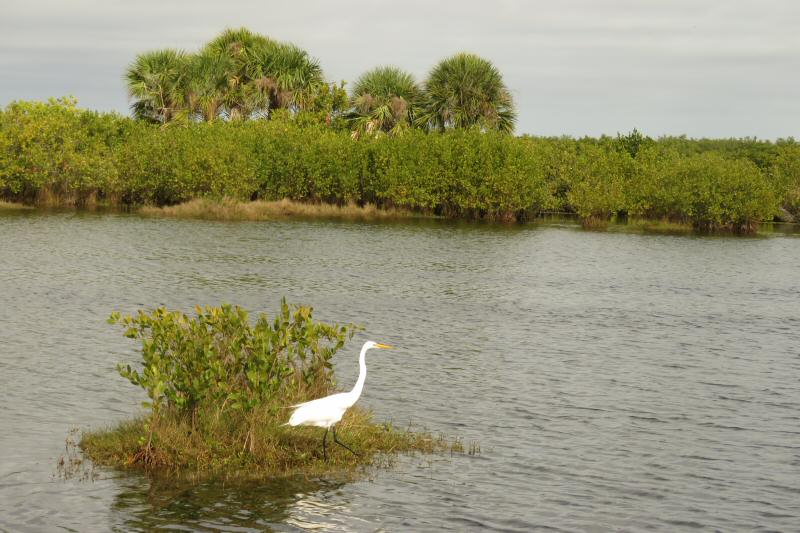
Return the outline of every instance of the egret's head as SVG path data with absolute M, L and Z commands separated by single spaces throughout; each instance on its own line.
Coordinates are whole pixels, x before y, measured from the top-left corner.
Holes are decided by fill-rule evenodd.
M 375 341 L 367 341 L 365 344 L 365 348 L 368 349 L 376 348 L 383 349 L 393 349 L 393 347 L 389 345 L 373 342 Z

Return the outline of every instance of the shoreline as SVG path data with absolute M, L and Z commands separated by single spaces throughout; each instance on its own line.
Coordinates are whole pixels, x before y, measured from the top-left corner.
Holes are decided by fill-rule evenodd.
M 482 218 L 448 217 L 400 208 L 385 208 L 370 204 L 362 206 L 352 203 L 342 206 L 329 203 L 307 203 L 286 199 L 270 201 L 263 200 L 243 201 L 226 198 L 216 200 L 205 198 L 197 198 L 176 205 L 159 207 L 150 205 L 132 206 L 100 202 L 86 206 L 45 204 L 41 205 L 31 205 L 0 200 L 0 212 L 15 212 L 122 213 L 145 218 L 158 219 L 215 221 L 226 222 L 253 222 L 299 220 L 323 220 L 347 222 L 411 222 L 430 221 L 456 223 L 467 223 L 503 227 L 542 225 L 552 224 L 573 226 L 589 232 L 602 233 L 657 234 L 696 236 L 762 236 L 776 233 L 789 234 L 800 234 L 800 223 L 779 221 L 762 222 L 755 232 L 739 232 L 729 228 L 703 229 L 685 221 L 638 217 L 615 217 L 600 224 L 586 225 L 577 213 L 555 211 L 538 213 L 521 221 L 498 218 Z M 774 231 L 783 227 L 790 231 Z

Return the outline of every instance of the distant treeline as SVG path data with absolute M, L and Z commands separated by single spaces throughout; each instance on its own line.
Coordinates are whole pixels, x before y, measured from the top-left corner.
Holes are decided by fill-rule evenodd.
M 753 231 L 759 222 L 800 215 L 800 146 L 792 140 L 773 142 L 750 139 L 694 140 L 681 137 L 649 138 L 635 132 L 614 137 L 572 139 L 568 138 L 517 137 L 480 128 L 427 132 L 411 128 L 397 135 L 355 136 L 302 114 L 274 112 L 272 120 L 193 122 L 164 126 L 111 114 L 79 110 L 71 99 L 12 103 L 0 112 L 0 199 L 45 204 L 174 204 L 198 197 L 229 197 L 239 199 L 290 199 L 309 202 L 376 204 L 385 207 L 395 206 L 452 217 L 519 220 L 552 211 L 575 212 L 587 225 L 604 223 L 615 216 L 670 220 L 690 223 L 700 228 Z
M 439 131 L 477 126 L 484 130 L 512 132 L 516 118 L 513 100 L 500 72 L 491 61 L 471 53 L 458 53 L 435 64 L 422 84 L 418 83 L 411 74 L 394 65 L 384 65 L 368 70 L 357 79 L 348 96 L 344 82 L 337 83 L 326 80 L 319 61 L 302 48 L 243 28 L 228 28 L 193 52 L 167 48 L 148 51 L 137 55 L 126 71 L 125 78 L 134 117 L 161 124 L 224 120 L 238 121 L 271 119 L 276 112 L 316 114 L 328 125 L 350 127 L 356 136 L 384 133 L 395 134 L 412 128 Z

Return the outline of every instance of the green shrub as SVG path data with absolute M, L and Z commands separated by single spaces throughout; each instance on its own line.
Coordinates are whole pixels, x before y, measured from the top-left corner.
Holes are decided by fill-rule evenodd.
M 618 149 L 627 152 L 632 158 L 636 158 L 641 149 L 651 146 L 655 143 L 652 138 L 645 136 L 635 128 L 630 133 L 623 135 L 618 133 L 615 142 Z
M 779 147 L 773 169 L 773 175 L 776 191 L 781 200 L 782 207 L 796 217 L 800 217 L 800 145 L 793 143 L 786 143 Z
M 292 119 L 247 124 L 254 139 L 255 160 L 258 166 L 257 191 L 260 198 L 271 200 L 286 198 L 295 200 L 322 201 L 337 203 L 360 201 L 360 185 L 361 159 L 363 155 L 362 145 L 351 139 L 349 133 L 333 131 L 316 124 L 301 126 Z
M 245 124 L 216 122 L 192 124 L 184 126 L 157 127 L 139 122 L 124 143 L 116 150 L 116 162 L 120 178 L 116 192 L 128 203 L 152 203 L 160 205 L 177 203 L 204 196 L 221 197 L 225 196 L 240 199 L 250 199 L 257 187 L 257 167 L 252 148 L 254 137 Z
M 0 115 L 0 191 L 8 198 L 26 201 L 40 200 L 46 203 L 82 204 L 93 196 L 106 190 L 116 177 L 109 143 L 118 133 L 117 124 L 124 119 L 112 114 L 101 115 L 78 110 L 74 99 L 64 98 L 45 102 L 12 102 Z
M 14 103 L 0 111 L 0 197 L 7 200 L 42 203 L 81 204 L 97 200 L 120 204 L 172 205 L 198 198 L 246 200 L 286 198 L 304 203 L 371 204 L 455 217 L 517 220 L 551 210 L 576 212 L 587 225 L 604 224 L 615 214 L 678 221 L 709 229 L 753 230 L 758 222 L 772 219 L 780 205 L 794 214 L 800 213 L 800 159 L 797 144 L 790 140 L 773 143 L 753 139 L 691 140 L 680 136 L 651 140 L 635 131 L 625 136 L 578 139 L 515 137 L 478 128 L 429 133 L 414 129 L 390 136 L 380 133 L 355 140 L 348 131 L 326 125 L 315 112 L 275 112 L 270 120 L 172 124 L 165 127 L 108 114 L 78 110 L 73 99 Z
M 635 163 L 635 174 L 626 191 L 626 210 L 630 215 L 654 219 L 667 219 L 675 221 L 688 222 L 688 206 L 691 200 L 688 196 L 690 189 L 680 178 L 679 169 L 687 157 L 680 154 L 674 148 L 657 146 L 643 149 L 637 156 Z
M 677 137 L 661 137 L 656 143 L 663 149 L 673 149 L 683 156 L 691 156 L 711 152 L 717 153 L 727 159 L 748 159 L 763 171 L 768 170 L 773 164 L 777 155 L 778 143 L 749 137 L 739 138 L 710 139 L 706 138 L 692 139 L 683 136 Z
M 539 212 L 553 203 L 540 155 L 525 141 L 496 132 L 488 132 L 473 129 L 427 134 L 417 131 L 408 132 L 400 136 L 369 141 L 372 168 L 365 192 L 374 196 L 377 201 L 413 209 L 432 210 L 449 216 L 478 218 L 482 217 L 512 219 L 526 211 Z
M 150 313 L 140 311 L 137 315 L 122 317 L 115 312 L 109 322 L 124 325 L 126 337 L 141 339 L 142 349 L 141 369 L 137 370 L 129 365 L 119 365 L 120 375 L 147 391 L 154 413 L 166 408 L 185 413 L 210 407 L 218 411 L 226 409 L 249 411 L 258 406 L 268 406 L 275 409 L 292 403 L 296 399 L 329 392 L 333 386 L 331 358 L 353 334 L 353 326 L 329 324 L 313 321 L 311 307 L 288 305 L 282 300 L 280 312 L 271 320 L 262 313 L 252 325 L 246 310 L 231 306 L 197 308 L 197 317 L 190 317 L 180 312 L 159 308 Z
M 603 225 L 614 215 L 625 208 L 625 188 L 629 180 L 632 164 L 631 158 L 627 151 L 614 150 L 587 143 L 580 143 L 576 158 L 573 177 L 567 196 L 568 205 L 583 219 L 585 225 Z
M 545 138 L 523 137 L 523 139 L 541 163 L 544 176 L 551 197 L 545 208 L 560 211 L 572 211 L 568 199 L 568 194 L 571 188 L 577 167 L 577 153 L 578 141 L 568 137 L 552 138 Z
M 690 177 L 690 202 L 687 211 L 696 226 L 704 228 L 716 229 L 723 228 L 748 232 L 757 227 L 759 221 L 772 219 L 778 207 L 774 193 L 768 182 L 755 164 L 746 159 L 728 160 L 714 153 L 705 153 L 687 160 L 686 170 Z
M 118 365 L 119 374 L 147 392 L 151 409 L 147 415 L 109 428 L 84 433 L 79 444 L 84 453 L 98 464 L 180 475 L 268 476 L 294 474 L 322 475 L 334 469 L 350 470 L 373 461 L 379 455 L 414 450 L 426 452 L 441 450 L 464 451 L 459 440 L 434 439 L 429 433 L 395 429 L 389 424 L 373 423 L 370 414 L 356 407 L 349 408 L 336 428 L 361 453 L 353 455 L 341 447 L 329 446 L 327 460 L 320 444 L 324 432 L 318 427 L 286 427 L 290 405 L 332 393 L 334 385 L 332 357 L 354 333 L 353 325 L 337 325 L 314 321 L 311 307 L 288 305 L 282 300 L 280 311 L 271 319 L 262 313 L 252 323 L 246 310 L 231 305 L 197 308 L 195 317 L 161 308 L 124 317 L 114 312 L 108 321 L 123 326 L 125 336 L 141 341 L 141 362 L 136 365 Z
M 773 187 L 754 163 L 746 159 L 727 159 L 719 154 L 711 152 L 684 157 L 673 150 L 647 149 L 637 157 L 637 174 L 629 190 L 628 209 L 630 213 L 651 218 L 665 218 L 692 222 L 697 227 L 705 229 L 730 229 L 736 231 L 753 231 L 759 221 L 771 219 L 779 206 Z

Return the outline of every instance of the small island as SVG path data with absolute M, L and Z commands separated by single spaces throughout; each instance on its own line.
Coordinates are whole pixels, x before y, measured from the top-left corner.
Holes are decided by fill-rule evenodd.
M 356 407 L 349 409 L 339 426 L 339 434 L 356 453 L 351 453 L 343 447 L 328 445 L 327 455 L 321 445 L 324 431 L 319 428 L 285 426 L 292 405 L 329 394 L 335 386 L 331 359 L 355 332 L 353 324 L 339 325 L 314 321 L 312 307 L 291 306 L 282 300 L 279 312 L 272 319 L 261 313 L 253 325 L 247 311 L 232 305 L 197 307 L 195 317 L 161 308 L 131 316 L 112 315 L 108 322 L 124 326 L 126 337 L 142 341 L 142 361 L 137 365 L 119 364 L 119 374 L 148 392 L 148 415 L 115 426 L 83 433 L 78 446 L 96 464 L 120 468 L 142 470 L 155 475 L 164 474 L 248 478 L 299 474 L 316 475 L 353 471 L 360 466 L 390 463 L 393 454 L 400 452 L 464 451 L 460 441 L 374 422 L 370 413 Z

